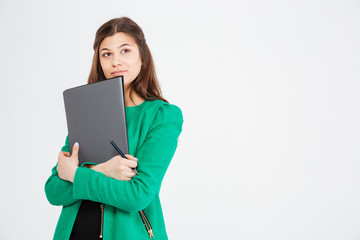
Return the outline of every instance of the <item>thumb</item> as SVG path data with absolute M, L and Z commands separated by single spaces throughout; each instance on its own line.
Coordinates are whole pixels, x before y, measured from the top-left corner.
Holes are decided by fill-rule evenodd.
M 79 147 L 79 143 L 77 142 L 73 145 L 72 154 L 71 156 L 74 157 L 72 156 L 77 157 L 78 157 Z

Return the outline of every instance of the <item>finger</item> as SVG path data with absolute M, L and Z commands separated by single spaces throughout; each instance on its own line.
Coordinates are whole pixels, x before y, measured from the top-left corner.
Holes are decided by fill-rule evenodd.
M 64 152 L 64 154 L 63 155 L 67 157 L 70 157 L 70 153 L 68 152 Z
M 139 160 L 135 157 L 131 155 L 127 154 L 124 155 L 128 158 L 127 159 L 136 161 Z
M 131 168 L 136 168 L 138 164 L 137 165 L 137 161 L 132 160 L 128 160 L 125 162 L 126 166 L 127 166 Z
M 132 169 L 128 169 L 128 170 L 123 172 L 122 175 L 124 177 L 132 178 L 132 177 L 136 175 Z
M 71 155 L 68 153 L 64 152 L 60 152 L 58 158 L 58 160 L 67 158 Z
M 133 168 L 137 166 L 137 162 L 136 160 L 121 158 L 119 161 L 119 165 L 122 166 L 130 168 Z
M 67 152 L 61 151 L 59 152 L 59 156 L 66 156 L 71 155 Z
M 79 144 L 77 141 L 73 146 L 72 152 L 71 156 L 78 157 L 79 148 Z
M 125 176 L 123 177 L 132 178 L 136 175 L 134 171 L 130 170 L 132 171 L 127 172 L 123 174 Z
M 129 178 L 131 178 L 128 180 L 132 179 L 136 174 L 134 172 L 130 172 L 132 173 L 128 173 L 130 174 L 126 176 Z

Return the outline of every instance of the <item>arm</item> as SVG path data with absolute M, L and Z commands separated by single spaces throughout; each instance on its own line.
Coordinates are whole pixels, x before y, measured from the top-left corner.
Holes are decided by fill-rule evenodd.
M 63 180 L 58 177 L 58 174 L 56 169 L 57 165 L 52 169 L 52 173 L 51 175 L 48 179 L 45 185 L 45 190 L 46 196 L 50 204 L 58 206 L 62 205 L 65 206 L 70 205 L 80 200 L 78 199 L 73 198 L 73 185 L 71 182 Z
M 172 105 L 164 105 L 158 112 L 156 117 L 149 131 L 146 139 L 140 148 L 136 157 L 139 159 L 138 170 L 139 174 L 135 176 L 129 181 L 122 181 L 107 177 L 103 174 L 87 168 L 77 168 L 73 184 L 73 197 L 77 199 L 85 199 L 104 203 L 128 211 L 138 211 L 143 209 L 148 206 L 160 189 L 161 183 L 163 178 L 177 147 L 177 140 L 182 128 L 182 115 L 180 109 Z
M 45 191 L 49 202 L 55 205 L 69 205 L 79 200 L 72 197 L 74 176 L 79 164 L 78 155 L 79 145 L 74 144 L 72 154 L 70 155 L 68 147 L 69 142 L 67 137 L 66 144 L 62 150 L 66 150 L 60 152 L 57 165 L 53 168 L 51 177 L 48 180 L 45 186 Z M 106 176 L 115 178 L 121 180 L 130 180 L 135 174 L 132 169 L 137 166 L 137 159 L 130 155 L 126 156 L 130 159 L 124 159 L 119 156 L 114 157 L 105 163 L 97 165 L 85 164 L 79 167 L 89 167 L 97 171 L 103 172 Z M 70 202 L 66 201 L 70 200 Z
M 46 182 L 45 186 L 45 190 L 46 196 L 50 204 L 58 206 L 63 205 L 65 206 L 70 205 L 80 200 L 73 197 L 73 185 L 71 182 L 63 180 L 64 179 L 59 178 L 57 170 L 57 165 L 52 169 L 52 173 L 51 175 Z M 61 149 L 64 153 L 65 154 L 69 154 L 70 150 L 69 147 L 69 143 L 68 136 L 65 141 L 65 146 Z

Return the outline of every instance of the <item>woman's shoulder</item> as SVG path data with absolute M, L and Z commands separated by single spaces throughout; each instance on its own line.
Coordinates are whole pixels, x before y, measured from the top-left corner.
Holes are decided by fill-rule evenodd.
M 162 136 L 169 135 L 169 136 L 174 134 L 178 136 L 182 130 L 183 121 L 183 117 L 181 109 L 177 106 L 160 100 L 152 100 L 154 101 L 149 101 L 148 105 L 152 105 L 152 110 L 147 112 L 146 114 L 149 120 L 148 122 L 149 126 L 149 131 L 156 129 L 160 131 Z
M 178 119 L 182 121 L 183 117 L 182 114 L 182 110 L 177 105 L 171 104 L 170 103 L 159 100 L 153 100 L 152 101 L 148 101 L 147 100 L 148 110 L 153 112 L 153 113 L 156 117 L 156 119 L 163 118 L 171 118 Z

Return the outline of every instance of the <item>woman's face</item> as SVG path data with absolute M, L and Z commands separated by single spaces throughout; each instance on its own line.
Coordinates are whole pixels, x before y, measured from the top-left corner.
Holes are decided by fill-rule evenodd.
M 133 38 L 125 33 L 117 33 L 113 35 L 105 38 L 100 45 L 99 49 L 99 53 L 100 63 L 106 79 L 116 77 L 122 75 L 124 76 L 124 87 L 128 88 L 130 83 L 139 75 L 141 69 L 142 63 L 140 55 L 139 49 Z

